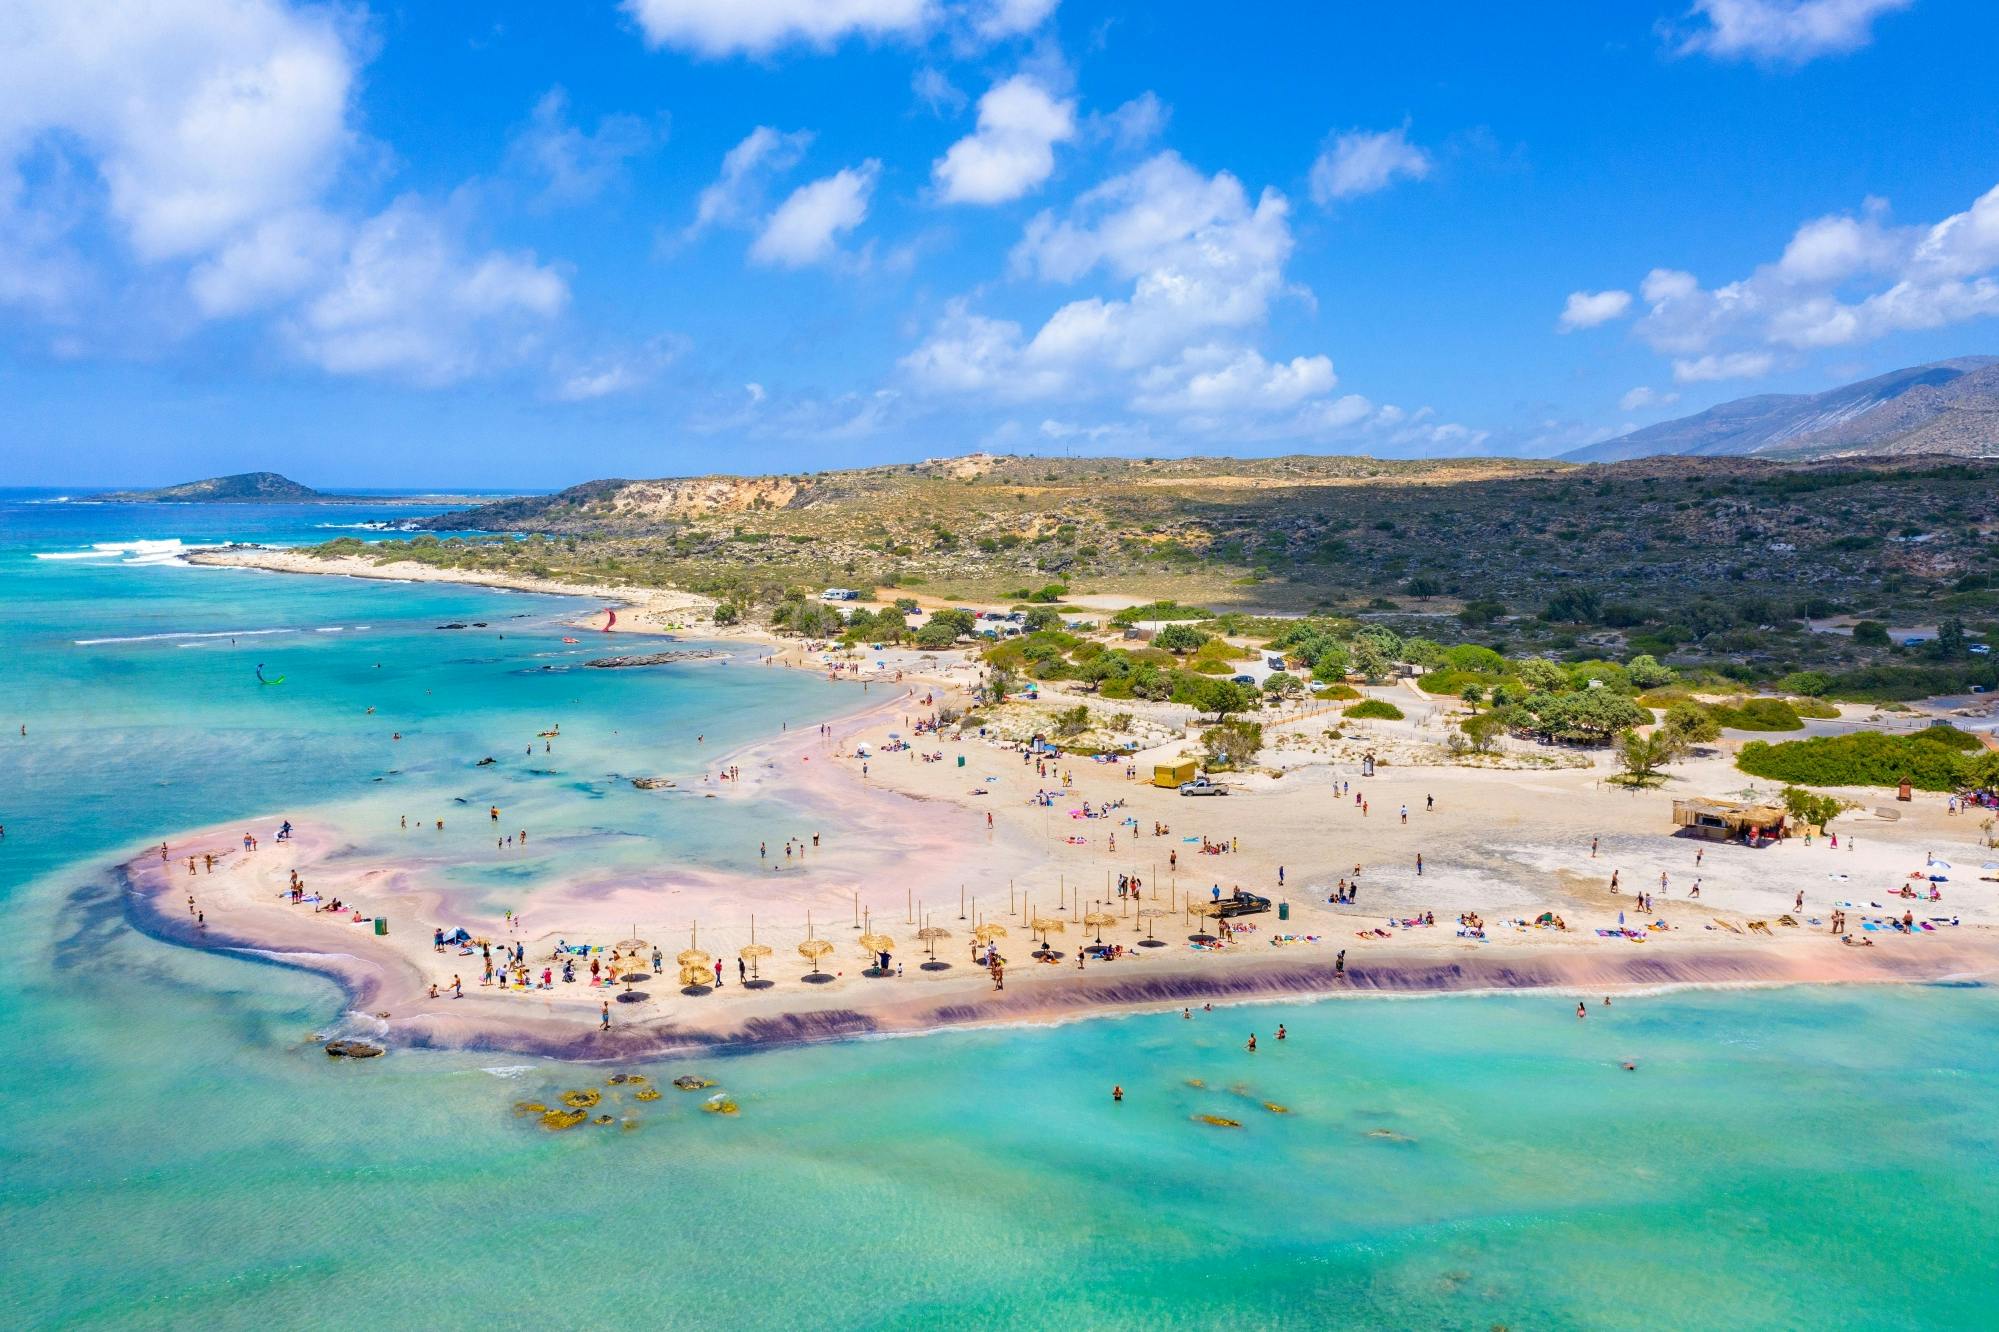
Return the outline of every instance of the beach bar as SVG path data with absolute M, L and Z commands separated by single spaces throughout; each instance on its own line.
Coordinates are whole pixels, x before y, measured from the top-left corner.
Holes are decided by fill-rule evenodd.
M 1713 840 L 1741 840 L 1753 843 L 1780 838 L 1783 834 L 1787 811 L 1781 806 L 1697 798 L 1674 800 L 1674 821 L 1677 826 Z

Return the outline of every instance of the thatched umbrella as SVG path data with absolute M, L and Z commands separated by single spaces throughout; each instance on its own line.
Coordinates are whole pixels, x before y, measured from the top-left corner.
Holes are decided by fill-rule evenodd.
M 1146 937 L 1139 941 L 1139 946 L 1150 947 L 1159 947 L 1166 946 L 1166 941 L 1158 940 L 1154 935 L 1151 921 L 1174 913 L 1166 908 L 1153 905 L 1140 907 L 1136 915 L 1147 920 Z
M 989 942 L 995 938 L 1008 936 L 1008 931 L 1005 926 L 997 923 L 988 922 L 977 925 L 971 932 L 973 937 L 980 942 Z
M 812 966 L 805 979 L 809 983 L 823 983 L 833 978 L 829 975 L 820 971 L 818 966 L 819 960 L 834 951 L 834 946 L 829 942 L 812 936 L 811 917 L 808 911 L 808 937 L 798 945 L 798 951 Z
M 1114 924 L 1119 920 L 1117 916 L 1106 912 L 1093 910 L 1082 917 L 1082 924 L 1096 927 L 1096 937 L 1095 942 L 1102 944 L 1102 926 L 1109 924 Z
M 1189 901 L 1187 910 L 1197 916 L 1204 918 L 1219 918 L 1223 910 L 1218 902 Z M 1209 943 L 1215 941 L 1216 936 L 1208 932 L 1204 928 L 1188 937 L 1191 942 Z
M 704 995 L 711 992 L 714 980 L 713 973 L 706 967 L 688 964 L 681 966 L 679 976 L 683 994 Z
M 929 960 L 922 964 L 922 969 L 936 971 L 950 968 L 950 963 L 937 960 L 935 944 L 937 940 L 951 937 L 951 932 L 946 928 L 927 924 L 916 932 L 918 937 L 926 944 Z
M 770 982 L 762 981 L 758 969 L 759 960 L 772 956 L 773 951 L 769 946 L 756 941 L 754 914 L 751 919 L 751 935 L 750 942 L 738 951 L 738 957 L 750 965 L 751 979 L 743 983 L 752 988 L 768 988 Z
M 1064 932 L 1065 922 L 1057 917 L 1036 916 L 1032 917 L 1030 924 L 1032 931 L 1041 935 L 1040 947 L 1033 955 L 1038 956 L 1060 956 L 1047 946 L 1047 935 L 1052 932 Z
M 689 948 L 676 955 L 676 960 L 683 968 L 695 966 L 712 967 L 713 958 L 710 954 L 698 948 L 698 922 L 696 922 L 691 931 Z
M 865 952 L 878 959 L 879 955 L 892 951 L 895 946 L 894 938 L 871 930 L 862 935 L 858 942 Z M 893 974 L 879 965 L 878 960 L 863 970 L 863 974 L 875 978 L 880 978 Z

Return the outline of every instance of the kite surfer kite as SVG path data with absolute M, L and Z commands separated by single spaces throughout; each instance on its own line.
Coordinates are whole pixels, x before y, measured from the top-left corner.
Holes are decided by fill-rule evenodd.
M 286 676 L 281 675 L 273 679 L 265 679 L 263 672 L 263 664 L 259 663 L 256 668 L 257 679 L 260 685 L 267 686 L 278 685 L 284 683 Z

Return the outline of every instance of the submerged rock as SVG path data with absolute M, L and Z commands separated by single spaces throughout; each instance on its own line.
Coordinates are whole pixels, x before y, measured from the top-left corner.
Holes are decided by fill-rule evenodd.
M 1197 1121 L 1219 1127 L 1238 1128 L 1242 1126 L 1240 1121 L 1220 1116 L 1205 1114 L 1195 1116 Z
M 736 1116 L 739 1112 L 739 1105 L 734 1101 L 724 1096 L 718 1096 L 703 1103 L 702 1108 L 704 1112 L 729 1116 Z
M 635 1093 L 635 1099 L 648 1102 L 659 1099 L 662 1095 L 657 1089 L 647 1088 Z
M 660 777 L 650 777 L 631 778 L 631 783 L 635 788 L 643 790 L 670 789 L 676 785 L 673 780 Z
M 618 656 L 589 660 L 585 664 L 588 668 L 615 669 L 667 664 L 682 661 L 720 658 L 728 654 L 716 649 L 686 649 L 644 654 Z
M 588 1117 L 584 1110 L 550 1110 L 541 1115 L 542 1128 L 553 1131 L 560 1131 L 572 1128 L 584 1122 Z
M 328 1042 L 324 1048 L 329 1056 L 361 1059 L 380 1056 L 385 1053 L 384 1048 L 357 1040 L 341 1039 Z
M 687 1091 L 702 1090 L 716 1085 L 715 1081 L 689 1074 L 676 1077 L 673 1081 L 673 1085 L 682 1090 Z
M 601 1101 L 601 1093 L 594 1089 L 579 1089 L 565 1092 L 560 1098 L 563 1104 L 577 1110 L 586 1110 L 594 1107 Z

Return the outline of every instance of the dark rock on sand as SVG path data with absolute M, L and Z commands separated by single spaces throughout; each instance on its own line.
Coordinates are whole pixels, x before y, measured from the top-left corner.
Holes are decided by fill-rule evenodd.
M 728 654 L 716 649 L 686 649 L 644 654 L 627 655 L 595 659 L 585 662 L 586 667 L 612 669 L 669 664 L 682 661 L 720 658 Z
M 342 1039 L 328 1042 L 324 1047 L 329 1056 L 361 1059 L 376 1057 L 384 1054 L 384 1048 L 356 1040 Z

